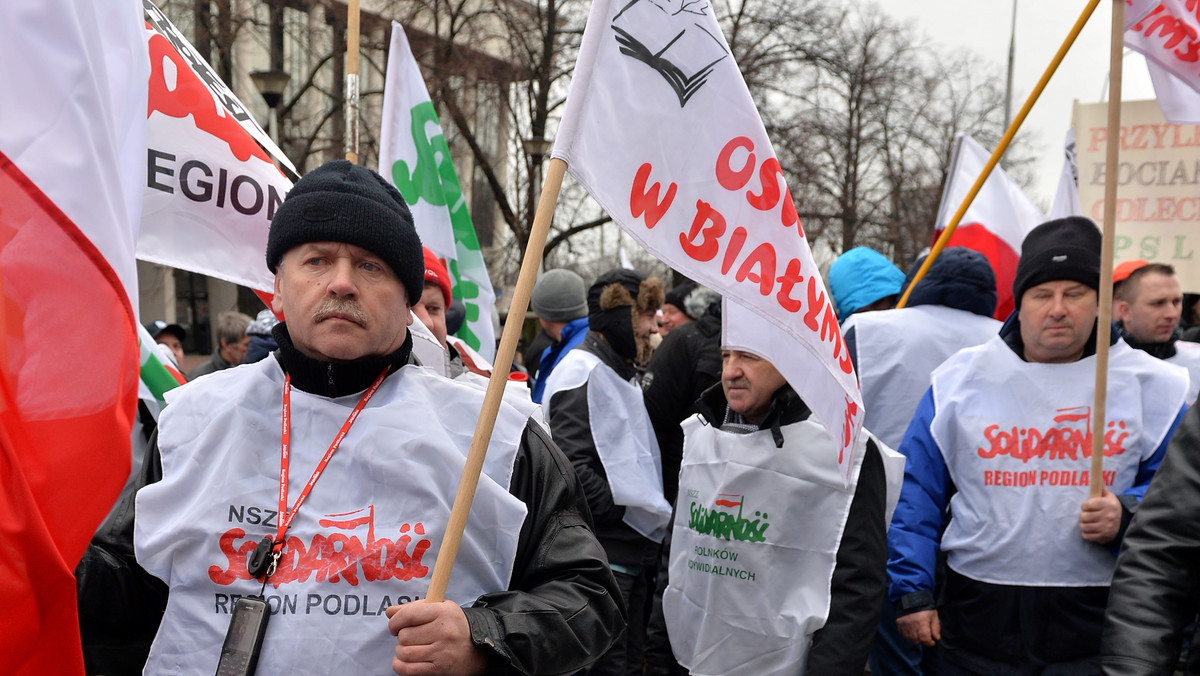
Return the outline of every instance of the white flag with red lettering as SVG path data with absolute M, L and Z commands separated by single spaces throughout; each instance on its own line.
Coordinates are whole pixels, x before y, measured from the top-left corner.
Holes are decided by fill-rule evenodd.
M 144 38 L 150 57 L 147 128 L 143 214 L 137 246 L 137 258 L 203 274 L 266 292 L 272 291 L 273 278 L 264 261 L 269 222 L 293 183 L 284 172 L 296 177 L 296 171 L 239 100 L 170 21 L 150 0 L 143 0 L 146 20 Z
M 1200 3 L 1195 0 L 1126 0 L 1125 45 L 1145 56 L 1160 107 L 1166 119 L 1174 124 L 1192 124 L 1200 122 Z
M 1012 284 L 1025 235 L 1044 220 L 1043 213 L 1026 195 L 1019 185 L 1000 168 L 996 166 L 966 212 L 946 246 L 963 246 L 981 252 L 987 257 L 995 272 L 998 296 L 995 318 L 1003 321 L 1013 310 Z M 991 154 L 966 134 L 958 136 L 952 158 L 950 175 L 944 188 L 934 235 L 935 242 L 960 207 L 962 202 L 982 172 Z
M 84 674 L 73 570 L 129 475 L 131 427 L 136 410 L 139 359 L 137 335 L 134 242 L 145 172 L 145 127 L 147 62 L 138 0 L 3 0 L 0 9 L 0 311 L 0 579 L 0 674 Z
M 654 0 L 595 1 L 592 6 L 553 155 L 567 162 L 571 175 L 585 186 L 611 217 L 647 249 L 685 275 L 723 294 L 728 314 L 753 313 L 769 329 L 747 335 L 733 345 L 727 332 L 725 344 L 757 353 L 771 361 L 815 412 L 839 445 L 844 480 L 853 465 L 850 456 L 861 427 L 862 406 L 853 368 L 824 284 L 813 258 L 784 178 L 756 108 L 707 0 L 683 3 L 670 11 Z

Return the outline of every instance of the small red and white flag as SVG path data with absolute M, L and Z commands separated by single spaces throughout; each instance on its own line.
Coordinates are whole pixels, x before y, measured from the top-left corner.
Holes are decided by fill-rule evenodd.
M 139 0 L 7 0 L 0 4 L 0 231 L 0 473 L 0 607 L 0 674 L 83 674 L 73 572 L 97 526 L 109 510 L 129 475 L 131 429 L 136 410 L 139 359 L 136 320 L 135 233 L 145 175 L 146 80 L 149 72 Z
M 679 272 L 721 293 L 726 298 L 724 346 L 757 353 L 772 362 L 824 424 L 840 448 L 839 461 L 843 479 L 849 482 L 853 449 L 861 428 L 862 406 L 853 367 L 822 277 L 815 263 L 780 166 L 753 101 L 708 2 L 598 1 L 593 3 L 553 153 L 617 223 L 646 248 Z
M 996 166 L 964 215 L 946 246 L 962 246 L 981 252 L 987 257 L 995 272 L 998 297 L 995 318 L 1003 321 L 1014 309 L 1012 287 L 1023 240 L 1028 232 L 1044 221 L 1043 213 L 1026 195 L 1019 185 L 1000 168 Z M 950 174 L 943 192 L 934 235 L 935 242 L 955 214 L 989 159 L 991 155 L 971 137 L 965 134 L 958 137 L 952 157 Z

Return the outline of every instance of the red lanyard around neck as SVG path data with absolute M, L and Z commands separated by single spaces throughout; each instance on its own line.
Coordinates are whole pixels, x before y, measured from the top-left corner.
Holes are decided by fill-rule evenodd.
M 284 546 L 284 537 L 296 514 L 358 416 L 381 385 L 388 372 L 385 368 L 366 391 L 341 427 L 325 454 L 313 472 L 291 509 L 287 510 L 288 479 L 290 460 L 289 446 L 290 442 L 290 375 L 286 375 L 283 391 L 281 457 L 279 497 L 279 519 L 276 536 L 272 548 L 273 554 L 278 557 Z

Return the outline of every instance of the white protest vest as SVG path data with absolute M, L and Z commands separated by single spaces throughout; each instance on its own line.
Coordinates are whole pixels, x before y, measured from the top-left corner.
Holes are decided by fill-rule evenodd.
M 622 380 L 614 370 L 603 364 L 596 355 L 581 349 L 573 349 L 557 364 L 547 380 L 543 401 L 548 421 L 551 415 L 550 405 L 553 393 L 578 387 L 586 383 L 589 419 L 594 444 L 608 480 L 614 503 L 625 507 L 624 523 L 652 541 L 661 542 L 670 520 L 671 507 L 663 495 L 660 451 L 643 401 L 641 389 L 634 382 Z
M 1175 341 L 1176 354 L 1165 361 L 1172 364 L 1184 367 L 1188 370 L 1189 378 L 1189 386 L 1186 398 L 1188 406 L 1194 404 L 1200 391 L 1200 344 L 1186 341 Z
M 261 674 L 388 674 L 396 640 L 387 632 L 386 606 L 424 597 L 483 398 L 481 393 L 416 366 L 406 366 L 387 378 L 359 416 L 292 522 L 279 566 L 264 594 L 272 612 L 257 670 Z M 168 605 L 145 671 L 149 674 L 192 674 L 210 676 L 215 670 L 234 597 L 258 594 L 262 585 L 246 573 L 246 558 L 262 536 L 277 533 L 283 374 L 274 358 L 222 371 L 180 388 L 162 416 L 158 434 L 164 478 L 137 493 L 134 548 L 140 564 L 169 585 Z M 526 507 L 507 490 L 526 419 L 523 415 L 502 404 L 446 598 L 462 604 L 508 586 Z M 360 396 L 326 399 L 292 388 L 289 502 L 290 507 Z
M 936 410 L 931 429 L 957 491 L 950 501 L 951 520 L 941 540 L 950 568 L 963 575 L 987 583 L 1026 586 L 1102 586 L 1110 583 L 1116 560 L 1109 548 L 1083 540 L 1078 523 L 1082 501 L 1088 499 L 1095 355 L 1067 364 L 1028 363 L 1020 359 L 998 336 L 984 345 L 959 352 L 932 374 Z M 1109 491 L 1119 494 L 1133 485 L 1140 463 L 1149 458 L 1163 441 L 1184 402 L 1187 384 L 1183 371 L 1118 341 L 1110 349 L 1103 479 Z
M 981 344 L 998 334 L 1001 323 L 992 318 L 942 306 L 923 305 L 914 307 L 852 315 L 843 325 L 844 334 L 854 327 L 858 370 L 864 405 L 864 426 L 890 447 L 898 448 L 920 400 L 930 385 L 930 375 L 937 366 L 960 349 Z
M 843 487 L 834 441 L 819 423 L 809 420 L 783 427 L 784 447 L 776 448 L 769 429 L 745 435 L 720 431 L 694 416 L 683 422 L 685 440 L 669 565 L 669 583 L 662 600 L 672 649 L 680 663 L 697 676 L 803 674 L 812 634 L 824 625 L 830 608 L 830 587 L 838 550 L 866 449 L 867 434 L 860 435 L 849 487 Z

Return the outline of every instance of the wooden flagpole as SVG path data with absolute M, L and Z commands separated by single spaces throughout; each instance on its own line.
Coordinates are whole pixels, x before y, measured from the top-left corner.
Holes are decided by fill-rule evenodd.
M 912 290 L 926 274 L 958 226 L 965 213 L 985 183 L 1046 86 L 1098 5 L 1101 0 L 1090 0 L 1044 72 L 1041 78 L 1008 128 L 977 179 L 948 225 L 944 229 L 911 282 L 906 289 L 896 307 L 901 308 L 905 307 Z
M 439 602 L 443 600 L 481 472 L 487 448 L 494 426 L 534 284 L 536 280 L 551 221 L 567 165 L 563 160 L 555 158 L 550 161 L 526 250 L 479 418 L 447 526 L 431 577 L 426 601 Z
M 1123 61 L 1125 0 L 1113 0 L 1110 54 L 1110 70 L 1107 126 L 1106 173 L 1099 288 L 1099 310 L 1097 322 L 1097 344 L 1094 403 L 1092 413 L 1092 432 L 1090 497 L 1099 497 L 1103 491 L 1103 455 L 1106 420 L 1107 380 L 1112 298 L 1112 278 L 1118 167 L 1120 145 L 1121 93 Z
M 360 30 L 360 13 L 359 0 L 347 0 L 347 39 L 345 93 L 346 106 L 345 115 L 345 159 L 353 163 L 358 164 L 359 126 L 359 81 L 358 77 Z

